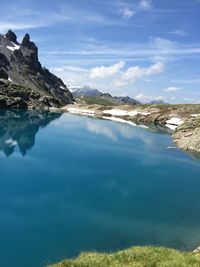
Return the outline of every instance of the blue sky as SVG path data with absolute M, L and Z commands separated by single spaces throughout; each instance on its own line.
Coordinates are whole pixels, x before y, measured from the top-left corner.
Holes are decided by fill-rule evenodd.
M 87 85 L 115 95 L 129 95 L 147 103 L 153 99 L 161 99 L 173 103 L 200 103 L 200 36 L 199 32 L 200 18 L 200 0 L 102 0 L 54 0 L 14 1 L 1 2 L 0 32 L 4 33 L 10 28 L 17 33 L 19 42 L 26 32 L 30 33 L 32 39 L 39 46 L 39 54 L 41 63 L 64 80 L 67 85 Z

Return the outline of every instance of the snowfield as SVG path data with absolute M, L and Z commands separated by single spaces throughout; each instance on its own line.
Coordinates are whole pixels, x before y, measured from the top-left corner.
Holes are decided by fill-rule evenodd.
M 8 49 L 12 51 L 19 50 L 20 49 L 20 45 L 18 45 L 13 42 L 12 43 L 13 46 L 7 46 Z
M 130 116 L 132 117 L 137 115 L 141 115 L 145 116 L 151 114 L 148 112 L 132 111 L 128 111 L 117 109 L 110 109 L 112 110 L 107 110 L 103 111 L 104 114 L 108 114 L 112 116 Z
M 171 130 L 175 130 L 178 126 L 184 123 L 184 121 L 179 118 L 172 118 L 166 121 L 166 127 L 170 128 Z
M 67 110 L 69 113 L 78 114 L 86 115 L 90 116 L 94 116 L 95 115 L 95 111 L 93 110 L 87 110 L 75 108 L 67 108 Z

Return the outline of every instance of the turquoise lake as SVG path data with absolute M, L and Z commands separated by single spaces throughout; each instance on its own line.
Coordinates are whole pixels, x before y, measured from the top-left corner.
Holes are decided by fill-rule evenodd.
M 166 149 L 174 145 L 169 135 L 152 129 L 145 129 L 107 120 L 99 120 L 82 116 L 67 114 L 54 114 L 31 112 L 22 112 L 0 111 L 0 267 L 41 267 L 60 260 L 64 258 L 77 256 L 81 251 L 113 251 L 126 248 L 134 245 L 162 245 L 187 250 L 191 250 L 200 245 L 200 162 L 178 149 Z

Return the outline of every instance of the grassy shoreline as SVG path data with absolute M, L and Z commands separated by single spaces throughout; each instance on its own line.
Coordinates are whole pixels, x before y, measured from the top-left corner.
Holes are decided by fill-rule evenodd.
M 190 252 L 183 252 L 173 249 L 162 247 L 145 246 L 147 247 L 133 247 L 122 251 L 111 253 L 98 253 L 94 252 L 82 253 L 75 259 L 67 259 L 63 261 L 47 267 L 200 267 L 200 255 Z

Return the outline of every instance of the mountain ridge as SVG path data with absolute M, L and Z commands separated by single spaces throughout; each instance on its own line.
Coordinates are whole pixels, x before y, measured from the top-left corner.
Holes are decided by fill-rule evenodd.
M 75 97 L 79 98 L 93 98 L 93 101 L 95 101 L 94 97 L 95 98 L 97 98 L 97 101 L 102 100 L 109 102 L 113 105 L 118 105 L 129 104 L 133 105 L 140 104 L 140 102 L 128 96 L 113 96 L 109 93 L 104 93 L 100 91 L 97 89 L 90 88 L 89 86 L 69 86 L 69 89 Z M 84 99 L 86 100 L 88 99 Z

